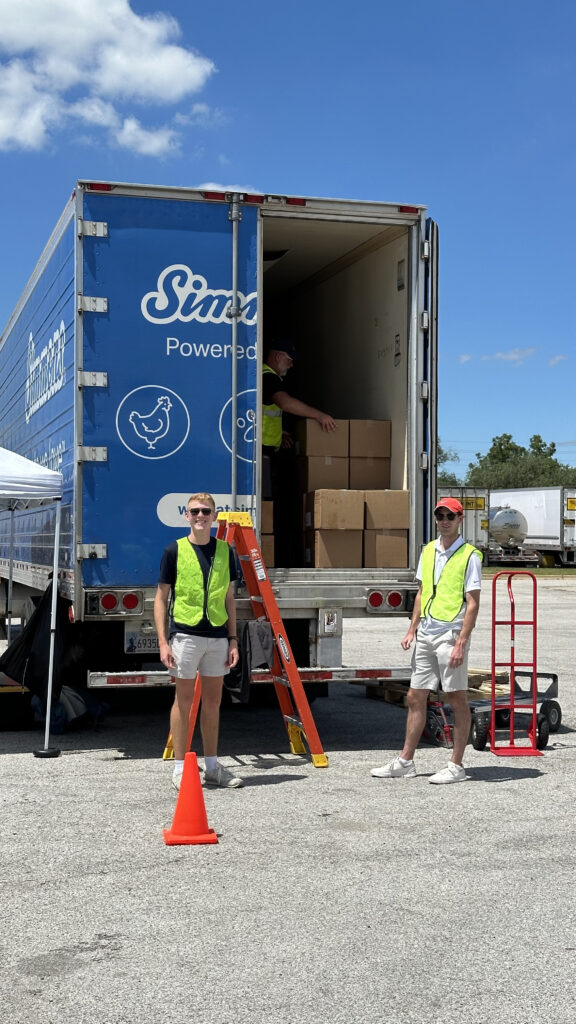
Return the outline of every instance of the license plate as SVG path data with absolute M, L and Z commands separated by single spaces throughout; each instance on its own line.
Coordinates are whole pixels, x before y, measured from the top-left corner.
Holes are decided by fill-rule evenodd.
M 124 647 L 125 653 L 141 654 L 142 653 L 159 653 L 159 648 L 157 634 L 146 631 L 136 630 L 125 625 Z

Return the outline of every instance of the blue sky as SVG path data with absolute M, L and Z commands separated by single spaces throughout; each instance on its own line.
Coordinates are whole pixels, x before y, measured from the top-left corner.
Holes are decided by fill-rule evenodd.
M 210 182 L 271 192 L 426 204 L 440 231 L 439 428 L 442 443 L 460 454 L 462 473 L 477 451 L 486 452 L 494 435 L 508 432 L 522 445 L 535 433 L 557 443 L 559 460 L 576 466 L 576 424 L 573 413 L 576 311 L 572 209 L 576 164 L 574 125 L 576 7 L 571 0 L 485 0 L 481 5 L 464 0 L 405 0 L 400 6 L 377 0 L 271 3 L 267 0 L 202 4 L 187 0 L 0 0 L 0 215 L 3 243 L 0 324 L 4 325 L 78 177 L 193 186 Z

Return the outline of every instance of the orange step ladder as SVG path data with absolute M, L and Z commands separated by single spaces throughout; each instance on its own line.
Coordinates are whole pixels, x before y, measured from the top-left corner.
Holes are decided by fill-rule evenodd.
M 235 547 L 239 559 L 255 619 L 265 618 L 270 624 L 274 639 L 274 653 L 270 675 L 276 692 L 287 731 L 291 751 L 295 754 L 305 754 L 307 744 L 314 767 L 328 767 L 328 759 L 323 750 L 306 695 L 277 604 L 253 527 L 252 518 L 248 512 L 220 512 L 218 516 L 217 538 Z M 193 705 L 191 709 L 187 750 L 190 745 L 195 726 L 200 700 L 200 680 L 197 676 Z M 172 741 L 169 736 L 163 757 L 168 760 L 173 756 Z

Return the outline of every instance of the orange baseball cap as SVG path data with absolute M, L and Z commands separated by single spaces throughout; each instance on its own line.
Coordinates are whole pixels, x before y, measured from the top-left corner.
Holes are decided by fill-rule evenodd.
M 434 509 L 445 508 L 459 515 L 464 513 L 463 507 L 459 500 L 453 497 L 447 497 L 438 500 Z

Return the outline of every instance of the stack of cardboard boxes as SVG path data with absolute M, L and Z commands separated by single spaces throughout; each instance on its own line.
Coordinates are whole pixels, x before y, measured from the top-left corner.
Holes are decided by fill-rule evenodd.
M 298 478 L 302 494 L 321 489 L 344 489 L 389 488 L 390 479 L 391 423 L 384 420 L 336 420 L 336 431 L 324 432 L 315 420 L 305 419 L 298 422 L 296 445 L 298 460 Z
M 409 492 L 389 490 L 333 490 L 323 489 L 307 494 L 305 501 L 305 526 L 304 561 L 306 566 L 344 568 L 361 567 L 372 568 L 406 568 L 408 560 Z
M 314 420 L 303 420 L 298 424 L 297 439 L 298 484 L 302 500 L 302 561 L 305 566 L 343 568 L 402 568 L 408 565 L 409 492 L 389 490 L 390 476 L 391 423 L 383 420 L 336 420 L 337 430 L 325 433 Z M 274 566 L 273 502 L 262 502 L 261 546 L 265 565 Z

